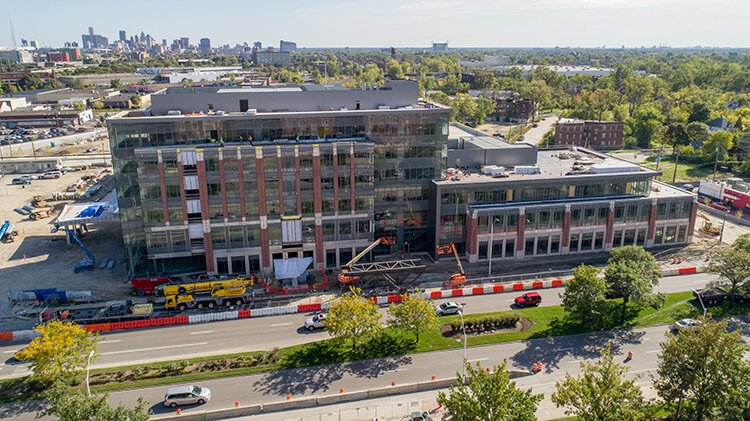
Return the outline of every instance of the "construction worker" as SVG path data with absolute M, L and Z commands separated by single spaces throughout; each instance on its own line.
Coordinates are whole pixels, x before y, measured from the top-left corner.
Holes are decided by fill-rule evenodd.
M 631 351 L 629 351 L 627 355 L 627 360 L 632 360 L 633 356 L 633 352 Z

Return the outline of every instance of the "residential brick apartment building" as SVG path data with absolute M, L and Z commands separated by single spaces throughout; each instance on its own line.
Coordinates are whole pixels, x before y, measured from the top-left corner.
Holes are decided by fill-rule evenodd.
M 583 120 L 563 118 L 557 123 L 555 133 L 555 145 L 562 146 L 578 146 L 597 150 L 618 149 L 622 147 L 624 123 L 616 121 L 601 121 Z

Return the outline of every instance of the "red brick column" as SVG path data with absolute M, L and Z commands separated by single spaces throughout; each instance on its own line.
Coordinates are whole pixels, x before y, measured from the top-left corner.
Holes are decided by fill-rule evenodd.
M 652 246 L 654 241 L 655 235 L 655 229 L 657 214 L 657 200 L 652 198 L 649 220 L 646 240 L 644 246 L 648 247 Z
M 236 149 L 236 153 L 238 166 L 237 168 L 238 174 L 239 192 L 240 198 L 240 206 L 241 218 L 243 222 L 246 220 L 246 211 L 245 194 L 244 177 L 242 156 L 241 151 L 241 147 L 238 146 Z
M 615 210 L 615 202 L 610 200 L 609 204 L 609 208 L 606 229 L 604 244 L 604 250 L 612 248 L 613 238 L 614 232 Z
M 570 235 L 571 213 L 571 206 L 566 203 L 565 208 L 561 238 L 561 253 L 565 254 L 569 252 L 570 242 Z
M 163 210 L 163 216 L 165 225 L 168 226 L 170 225 L 169 216 L 168 205 L 168 201 L 166 189 L 165 173 L 163 161 L 162 154 L 161 150 L 157 150 L 157 166 L 159 174 L 160 180 L 160 187 L 161 199 Z
M 325 259 L 322 223 L 322 197 L 321 174 L 320 148 L 317 144 L 313 146 L 312 154 L 313 172 L 313 188 L 314 200 L 315 222 L 316 233 L 315 240 L 315 262 L 316 268 L 321 270 L 325 268 Z
M 204 250 L 207 272 L 215 272 L 210 220 L 207 190 L 206 169 L 204 158 L 204 153 L 202 149 L 196 149 L 196 165 L 198 181 L 199 198 L 201 205 L 201 215 L 203 227 Z
M 265 172 L 263 158 L 263 148 L 257 145 L 256 150 L 256 177 L 258 192 L 258 204 L 260 224 L 261 250 L 261 268 L 266 272 L 270 272 L 272 267 L 270 251 L 268 225 L 267 202 L 265 186 Z
M 225 165 L 223 153 L 223 147 L 218 152 L 219 165 L 220 177 L 220 185 L 222 201 L 222 210 L 223 214 L 224 222 L 228 222 L 228 210 L 226 190 L 225 169 Z
M 278 180 L 279 202 L 279 211 L 280 215 L 284 215 L 284 201 L 283 178 L 282 160 L 281 147 L 277 145 L 276 155 L 277 153 L 277 174 Z
M 525 249 L 525 207 L 520 207 L 518 215 L 517 234 L 516 243 L 516 257 L 523 257 Z
M 698 206 L 698 200 L 696 195 L 692 201 L 687 233 L 687 241 L 688 243 L 692 241 L 692 237 L 694 233 L 695 225 L 697 216 Z
M 186 197 L 184 181 L 184 167 L 182 163 L 180 150 L 177 148 L 177 165 L 179 182 L 180 192 L 180 198 L 182 210 L 183 222 L 186 226 L 188 223 L 188 215 L 186 203 Z

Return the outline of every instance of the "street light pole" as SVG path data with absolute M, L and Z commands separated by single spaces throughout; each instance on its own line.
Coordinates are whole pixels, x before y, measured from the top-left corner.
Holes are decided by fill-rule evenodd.
M 463 316 L 463 312 L 459 310 L 458 314 L 460 315 L 461 319 L 463 335 L 463 349 L 462 372 L 462 381 L 465 381 L 466 367 L 467 355 L 467 338 Z
M 91 350 L 91 351 L 88 356 L 87 362 L 86 375 L 86 384 L 87 394 L 90 398 L 91 394 L 89 380 L 90 366 L 91 358 L 92 358 L 94 354 L 94 350 Z
M 728 212 L 725 212 L 720 233 L 719 244 L 721 244 L 722 243 L 724 230 L 726 224 Z

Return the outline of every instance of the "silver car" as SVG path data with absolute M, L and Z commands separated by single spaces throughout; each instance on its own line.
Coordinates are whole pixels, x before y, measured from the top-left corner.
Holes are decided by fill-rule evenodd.
M 439 317 L 458 314 L 462 309 L 461 303 L 453 302 L 447 302 L 439 305 L 436 311 Z
M 204 404 L 211 399 L 211 391 L 205 387 L 200 387 L 193 385 L 184 386 L 170 387 L 167 391 L 163 402 L 164 406 L 174 408 L 181 405 L 198 404 Z
M 325 322 L 326 316 L 324 313 L 320 313 L 313 316 L 309 317 L 305 320 L 304 325 L 307 330 L 312 331 L 316 329 L 320 329 L 325 328 Z

